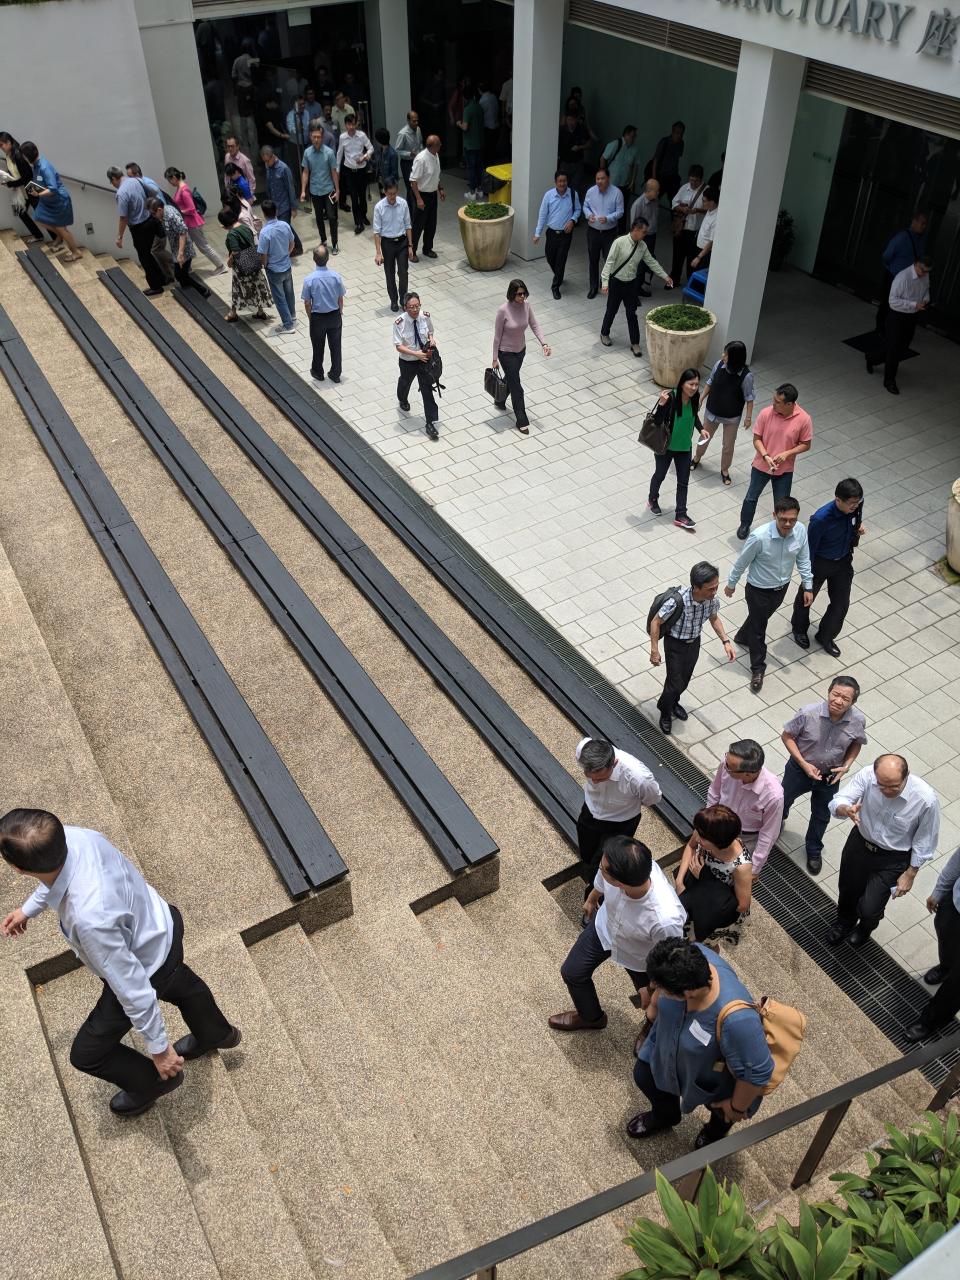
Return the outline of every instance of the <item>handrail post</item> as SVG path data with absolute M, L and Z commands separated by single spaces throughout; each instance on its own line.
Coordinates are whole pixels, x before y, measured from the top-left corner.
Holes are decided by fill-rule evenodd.
M 949 1073 L 943 1083 L 934 1095 L 927 1109 L 934 1112 L 942 1109 L 960 1084 L 960 1061 Z
M 495 1264 L 476 1273 L 476 1280 L 496 1280 L 497 1274 L 497 1265 Z
M 829 1109 L 825 1114 L 790 1184 L 792 1191 L 808 1183 L 816 1172 L 853 1099 L 849 1099 Z
M 705 1166 L 690 1173 L 679 1179 L 673 1184 L 681 1199 L 692 1202 L 698 1193 L 705 1171 Z

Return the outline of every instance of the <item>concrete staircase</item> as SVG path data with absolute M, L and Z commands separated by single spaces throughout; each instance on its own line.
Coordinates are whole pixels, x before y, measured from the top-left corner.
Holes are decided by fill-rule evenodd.
M 452 899 L 416 916 L 408 904 L 444 885 L 446 875 L 422 834 L 257 603 L 12 256 L 10 236 L 0 233 L 0 300 L 352 869 L 355 915 L 308 937 L 295 925 L 245 947 L 239 934 L 289 905 L 262 849 L 20 412 L 8 394 L 0 472 L 0 600 L 5 622 L 0 691 L 6 751 L 0 759 L 5 804 L 41 804 L 108 833 L 185 913 L 188 957 L 244 1032 L 241 1049 L 189 1064 L 184 1085 L 138 1122 L 118 1122 L 105 1108 L 110 1089 L 69 1067 L 70 1041 L 98 992 L 89 972 L 50 973 L 33 990 L 24 970 L 63 951 L 53 920 L 37 921 L 24 940 L 0 946 L 0 1122 L 30 1139 L 0 1177 L 5 1248 L 0 1250 L 0 1280 L 34 1273 L 48 1280 L 152 1280 L 165 1273 L 210 1278 L 395 1280 L 676 1156 L 694 1140 L 700 1117 L 640 1145 L 625 1137 L 624 1123 L 641 1105 L 630 1076 L 637 1019 L 625 974 L 607 965 L 597 981 L 611 1020 L 604 1034 L 578 1037 L 550 1033 L 545 1018 L 569 1003 L 557 970 L 577 934 L 579 884 L 550 893 L 542 885 L 573 858 L 540 811 L 98 283 L 94 258 L 57 267 L 502 845 L 500 891 L 464 906 Z M 569 760 L 578 733 L 251 385 L 232 377 L 235 393 L 560 760 Z M 808 1042 L 786 1084 L 763 1104 L 768 1115 L 897 1056 L 894 1047 L 761 910 L 733 959 L 750 989 L 795 1003 L 809 1013 Z M 620 1213 L 503 1267 L 505 1280 L 617 1275 L 632 1265 Z M 853 1104 L 829 1154 L 830 1168 L 848 1163 L 882 1134 L 885 1120 L 904 1124 L 929 1100 L 930 1087 L 910 1076 Z M 719 1172 L 739 1180 L 751 1208 L 774 1204 L 813 1132 L 812 1124 L 729 1161 Z M 171 297 L 158 306 L 215 369 L 223 358 Z M 649 813 L 640 834 L 661 857 L 678 838 Z M 20 900 L 22 882 L 0 864 L 3 912 Z

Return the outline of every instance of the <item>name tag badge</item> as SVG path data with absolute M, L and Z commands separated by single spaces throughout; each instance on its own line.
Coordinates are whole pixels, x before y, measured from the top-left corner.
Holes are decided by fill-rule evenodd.
M 701 1045 L 708 1046 L 711 1042 L 713 1038 L 710 1032 L 704 1029 L 695 1018 L 689 1026 L 689 1032 Z

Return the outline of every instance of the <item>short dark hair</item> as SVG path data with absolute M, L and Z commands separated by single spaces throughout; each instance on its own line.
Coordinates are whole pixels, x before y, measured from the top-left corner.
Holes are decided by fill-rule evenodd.
M 274 218 L 277 214 L 277 207 L 274 201 L 268 199 L 261 201 L 261 210 L 265 218 Z
M 789 382 L 785 382 L 775 388 L 775 394 L 782 395 L 787 402 L 792 403 L 796 403 L 798 399 L 798 391 L 795 385 Z
M 419 293 L 413 290 L 410 290 L 403 295 L 403 303 L 404 307 L 413 299 L 421 300 Z
M 631 229 L 644 228 L 649 228 L 649 221 L 641 216 L 639 216 L 632 221 Z
M 610 875 L 620 883 L 633 887 L 641 886 L 650 880 L 653 859 L 650 849 L 640 841 L 624 835 L 614 835 L 606 838 L 602 846 L 602 855 L 606 858 Z
M 231 228 L 237 220 L 238 216 L 234 208 L 230 205 L 226 205 L 218 211 L 217 218 L 221 225 L 226 228 Z
M 730 808 L 721 804 L 704 807 L 693 816 L 693 828 L 701 836 L 720 849 L 727 849 L 741 834 L 742 824 L 738 815 Z
M 568 179 L 568 176 L 564 170 L 559 168 L 555 171 L 554 178 L 554 182 L 561 176 Z
M 759 771 L 764 765 L 765 755 L 763 748 L 757 741 L 750 739 L 732 741 L 728 748 L 728 753 L 738 758 L 744 766 L 747 772 Z
M 32 141 L 23 141 L 20 147 L 20 152 L 23 158 L 30 164 L 35 164 L 39 158 L 39 150 L 36 144 Z
M 389 145 L 391 136 L 388 130 L 382 127 L 375 130 L 375 140 L 384 145 Z
M 344 118 L 344 124 L 346 125 L 352 122 L 356 123 L 356 115 L 353 113 L 347 113 Z
M 394 190 L 398 190 L 398 183 L 396 179 L 392 177 L 388 177 L 384 179 L 383 186 L 384 191 Z
M 701 587 L 714 580 L 719 578 L 719 569 L 708 561 L 700 561 L 690 569 L 690 581 L 691 587 Z
M 636 124 L 626 124 L 622 130 L 622 135 L 631 132 L 635 133 L 638 131 Z
M 704 173 L 703 166 L 700 164 L 694 163 L 689 166 L 688 174 L 691 176 L 701 177 L 702 179 Z
M 853 700 L 854 704 L 858 700 L 860 693 L 860 687 L 858 682 L 854 677 L 847 675 L 841 675 L 833 678 L 828 688 L 828 692 L 832 691 L 836 686 L 850 688 L 853 692 Z
M 685 124 L 682 120 L 678 120 L 672 123 L 671 129 L 679 128 L 685 131 Z
M 233 161 L 228 161 L 224 166 L 224 171 L 227 176 L 231 176 L 235 174 L 239 174 L 241 171 L 239 167 Z
M 506 294 L 507 301 L 511 301 L 515 300 L 516 294 L 519 290 L 523 290 L 527 297 L 529 297 L 529 290 L 524 281 L 518 278 L 514 278 L 509 282 Z
M 648 954 L 646 969 L 649 979 L 670 995 L 681 997 L 690 991 L 701 989 L 708 986 L 711 982 L 709 961 L 699 946 L 680 937 L 671 937 L 659 941 Z
M 709 200 L 715 203 L 719 203 L 720 195 L 720 188 L 713 186 L 707 186 L 703 193 L 703 200 Z
M 16 808 L 0 818 L 0 853 L 6 862 L 22 871 L 41 874 L 57 871 L 64 865 L 67 855 L 66 839 L 62 821 L 52 813 L 38 809 Z
M 163 210 L 165 206 L 165 202 L 161 199 L 157 197 L 151 197 L 147 202 L 147 206 L 152 213 L 158 212 Z
M 776 499 L 774 503 L 774 509 L 775 513 L 781 513 L 789 511 L 800 512 L 800 502 L 794 497 L 787 495 Z
M 854 498 L 862 501 L 864 494 L 863 488 L 860 483 L 854 478 L 846 478 L 837 483 L 835 490 L 835 497 L 845 501 Z
M 132 170 L 135 172 L 130 176 L 142 177 L 142 170 L 139 164 L 135 162 L 128 162 L 124 165 L 127 171 Z

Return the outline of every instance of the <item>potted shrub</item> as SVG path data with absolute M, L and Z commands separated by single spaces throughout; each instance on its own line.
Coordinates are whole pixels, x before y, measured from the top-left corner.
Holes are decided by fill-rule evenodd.
M 781 269 L 796 240 L 795 225 L 793 217 L 784 209 L 779 209 L 771 250 L 770 269 L 776 271 Z
M 472 202 L 458 209 L 458 219 L 462 241 L 469 263 L 475 270 L 486 271 L 497 270 L 503 266 L 508 255 L 513 230 L 514 212 L 512 206 L 496 203 Z
M 661 387 L 675 387 L 683 370 L 687 368 L 698 368 L 704 363 L 716 323 L 716 316 L 706 308 L 685 303 L 660 306 L 647 313 L 645 320 L 647 350 L 653 379 Z

